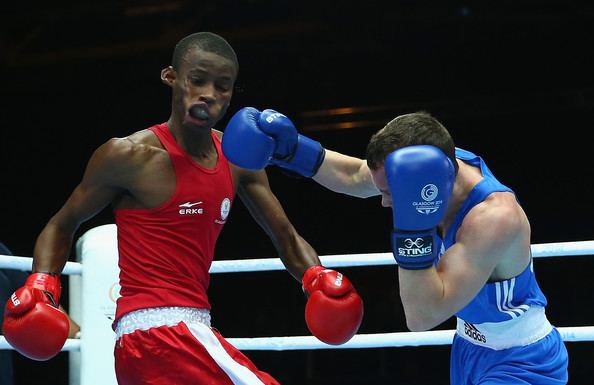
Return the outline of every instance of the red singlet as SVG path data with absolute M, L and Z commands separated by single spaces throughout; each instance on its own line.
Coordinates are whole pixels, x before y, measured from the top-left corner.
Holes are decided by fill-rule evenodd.
M 209 282 L 209 273 L 216 241 L 230 211 L 234 195 L 234 189 L 230 166 L 221 149 L 221 141 L 215 133 L 211 134 L 218 156 L 217 166 L 212 169 L 204 168 L 191 158 L 177 143 L 165 123 L 150 128 L 157 136 L 171 158 L 176 178 L 175 192 L 162 206 L 152 209 L 115 209 L 118 238 L 121 296 L 118 301 L 114 326 L 121 316 L 131 311 L 149 307 L 178 306 L 210 309 L 207 293 Z

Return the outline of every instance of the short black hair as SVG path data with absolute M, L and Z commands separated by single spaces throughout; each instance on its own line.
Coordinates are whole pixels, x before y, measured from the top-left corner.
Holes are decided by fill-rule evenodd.
M 211 32 L 198 32 L 189 35 L 183 38 L 177 43 L 173 52 L 172 60 L 171 64 L 174 70 L 178 70 L 185 56 L 190 49 L 200 49 L 204 51 L 213 53 L 229 60 L 233 63 L 237 72 L 239 68 L 238 60 L 235 51 L 227 41 L 221 36 Z
M 387 156 L 392 152 L 403 147 L 415 145 L 432 145 L 443 151 L 450 159 L 453 163 L 456 173 L 458 168 L 455 156 L 455 144 L 449 132 L 439 121 L 426 111 L 421 111 L 399 116 L 398 116 L 371 137 L 367 147 L 366 156 L 368 167 L 372 170 L 376 170 L 382 166 Z

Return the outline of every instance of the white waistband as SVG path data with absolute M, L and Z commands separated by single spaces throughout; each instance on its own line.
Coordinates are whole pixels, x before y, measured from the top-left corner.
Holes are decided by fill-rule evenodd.
M 493 323 L 471 324 L 459 318 L 457 320 L 457 334 L 461 337 L 474 344 L 490 348 L 496 350 L 500 350 L 520 346 L 524 346 L 535 342 L 543 338 L 551 332 L 553 327 L 546 317 L 544 308 L 540 307 L 531 307 L 526 313 L 519 317 L 508 321 Z
M 150 308 L 142 309 L 130 312 L 121 317 L 116 326 L 115 332 L 118 339 L 125 334 L 131 333 L 137 330 L 146 330 L 157 327 L 164 326 L 175 326 L 181 322 L 190 323 L 201 323 L 210 327 L 211 316 L 208 310 L 200 308 L 180 307 L 161 307 L 157 308 Z

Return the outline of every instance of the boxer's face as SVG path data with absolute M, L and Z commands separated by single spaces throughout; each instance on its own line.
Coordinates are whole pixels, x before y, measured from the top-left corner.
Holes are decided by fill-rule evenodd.
M 390 191 L 388 187 L 387 179 L 385 173 L 384 167 L 383 165 L 376 170 L 371 170 L 371 174 L 373 182 L 377 188 L 381 193 L 382 198 L 381 203 L 383 207 L 392 207 L 392 197 Z
M 211 128 L 223 117 L 231 101 L 237 69 L 232 61 L 216 54 L 198 49 L 191 49 L 185 56 L 177 72 L 170 67 L 163 70 L 162 77 L 173 89 L 174 112 L 185 125 Z M 195 113 L 189 114 L 190 108 Z

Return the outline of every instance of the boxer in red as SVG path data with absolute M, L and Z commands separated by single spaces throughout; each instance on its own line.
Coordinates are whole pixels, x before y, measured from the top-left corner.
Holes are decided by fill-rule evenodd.
M 313 334 L 330 345 L 347 342 L 358 330 L 363 314 L 363 303 L 353 286 L 341 273 L 322 267 L 316 252 L 296 231 L 270 188 L 264 171 L 252 171 L 229 164 L 221 149 L 222 132 L 212 129 L 224 115 L 230 103 L 239 66 L 234 50 L 221 36 L 206 32 L 188 35 L 175 46 L 171 65 L 161 71 L 161 81 L 172 89 L 171 114 L 167 121 L 123 138 L 110 139 L 96 150 L 89 161 L 83 178 L 64 205 L 48 223 L 38 237 L 34 253 L 33 272 L 25 286 L 14 293 L 8 303 L 3 326 L 6 338 L 16 350 L 29 357 L 46 360 L 59 352 L 66 338 L 68 326 L 65 316 L 58 308 L 61 287 L 59 275 L 69 255 L 74 235 L 81 223 L 98 213 L 110 204 L 114 207 L 118 236 L 121 296 L 118 300 L 114 327 L 117 337 L 115 348 L 116 375 L 120 385 L 214 384 L 219 385 L 279 384 L 270 375 L 257 369 L 249 359 L 227 342 L 210 324 L 210 304 L 207 295 L 210 268 L 217 238 L 229 214 L 237 192 L 256 220 L 270 237 L 287 269 L 307 293 L 306 320 Z

